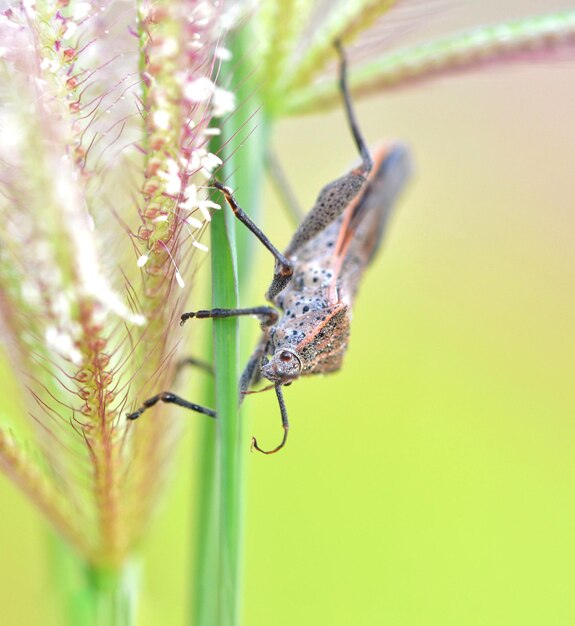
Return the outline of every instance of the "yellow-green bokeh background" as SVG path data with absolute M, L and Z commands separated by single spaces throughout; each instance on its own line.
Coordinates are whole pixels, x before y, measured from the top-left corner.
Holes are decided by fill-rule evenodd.
M 359 107 L 359 116 L 370 143 L 386 137 L 403 138 L 413 150 L 417 173 L 394 218 L 381 254 L 365 277 L 355 310 L 350 348 L 343 371 L 335 375 L 300 381 L 285 392 L 293 425 L 287 450 L 273 458 L 250 454 L 247 467 L 245 621 L 248 626 L 344 625 L 441 626 L 571 626 L 575 621 L 575 401 L 573 378 L 575 362 L 575 128 L 575 70 L 565 64 L 496 70 L 488 74 L 457 78 L 368 101 Z M 145 545 L 141 625 L 184 625 L 194 462 L 193 417 L 179 453 L 177 475 Z M 5 478 L 0 479 L 0 624 L 57 626 L 42 520 Z M 276 128 L 275 145 L 304 205 L 310 205 L 320 186 L 345 169 L 355 155 L 340 112 L 286 121 Z M 266 445 L 280 436 L 278 411 L 272 394 L 251 397 L 244 403 L 250 430 Z M 287 243 L 291 228 L 271 194 L 267 195 L 265 224 L 280 247 Z M 250 290 L 259 304 L 271 273 L 271 259 L 258 251 Z

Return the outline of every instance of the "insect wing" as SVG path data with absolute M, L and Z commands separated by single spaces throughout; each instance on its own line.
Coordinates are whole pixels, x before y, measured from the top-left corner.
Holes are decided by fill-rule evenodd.
M 411 173 L 411 163 L 408 149 L 399 143 L 391 146 L 383 146 L 376 150 L 374 158 L 374 167 L 362 192 L 349 206 L 345 211 L 333 259 L 333 276 L 341 300 L 351 302 L 357 288 L 361 275 L 376 253 L 383 238 L 388 221 L 398 197 L 406 185 Z

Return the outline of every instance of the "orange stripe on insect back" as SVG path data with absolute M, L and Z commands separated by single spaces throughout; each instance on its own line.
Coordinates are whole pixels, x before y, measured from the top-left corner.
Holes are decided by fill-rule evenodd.
M 342 303 L 340 304 L 336 304 L 332 309 L 331 313 L 325 315 L 325 320 L 316 325 L 314 323 L 313 333 L 308 333 L 301 342 L 297 344 L 296 348 L 299 352 L 309 344 L 317 340 L 317 336 L 324 330 L 330 321 L 344 309 L 347 307 Z M 316 312 L 314 313 L 318 314 L 321 312 Z M 326 339 L 329 343 L 329 338 Z
M 349 226 L 356 208 L 363 198 L 369 186 L 369 184 L 378 171 L 381 164 L 390 150 L 391 144 L 382 144 L 375 149 L 373 159 L 374 161 L 372 169 L 362 190 L 350 203 L 345 210 L 344 216 L 335 247 L 332 265 L 332 270 L 333 274 L 332 281 L 328 289 L 328 299 L 332 302 L 337 302 L 337 280 L 339 276 L 343 262 L 350 244 L 354 236 L 354 232 Z
M 350 243 L 346 243 L 348 228 L 356 205 L 363 193 L 362 193 L 351 202 L 345 210 L 342 223 L 334 249 L 334 253 L 331 266 L 332 270 L 332 278 L 329 286 L 327 290 L 328 292 L 327 297 L 329 302 L 338 302 L 337 289 L 337 279 L 339 275 L 347 247 Z

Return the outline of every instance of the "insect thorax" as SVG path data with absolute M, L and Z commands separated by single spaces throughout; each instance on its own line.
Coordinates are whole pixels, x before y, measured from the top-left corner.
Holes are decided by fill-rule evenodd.
M 294 351 L 300 358 L 302 365 L 301 376 L 338 370 L 347 346 L 349 331 L 349 309 L 343 302 L 331 306 L 326 297 L 317 292 L 305 289 L 299 292 L 289 291 L 279 295 L 276 300 L 278 307 L 285 306 L 284 315 L 270 331 L 270 353 L 274 353 L 283 348 L 288 348 Z

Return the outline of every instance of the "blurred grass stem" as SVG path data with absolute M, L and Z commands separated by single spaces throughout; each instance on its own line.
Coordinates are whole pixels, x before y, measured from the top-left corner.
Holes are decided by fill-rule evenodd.
M 50 537 L 50 544 L 54 576 L 62 597 L 62 604 L 66 613 L 64 623 L 74 626 L 134 626 L 136 622 L 136 611 L 139 587 L 139 566 L 130 558 L 117 567 L 96 566 L 91 564 L 78 555 L 64 540 L 52 533 Z
M 193 624 L 200 626 L 232 626 L 240 623 L 243 562 L 244 471 L 245 457 L 249 447 L 238 411 L 239 349 L 238 336 L 238 319 L 213 320 L 213 347 L 215 367 L 215 405 L 217 413 L 217 439 L 214 450 L 212 435 L 206 431 L 198 465 L 204 473 L 201 477 L 202 485 L 198 496 L 199 512 L 195 575 L 195 606 L 191 618 Z M 219 179 L 236 190 L 239 201 L 251 214 L 258 205 L 263 181 L 263 165 L 265 126 L 257 117 L 258 100 L 247 84 L 252 67 L 246 60 L 250 31 L 243 29 L 228 42 L 234 61 L 233 73 L 224 66 L 219 81 L 235 91 L 239 102 L 244 103 L 243 115 L 235 115 L 227 120 L 220 137 L 215 138 L 211 149 L 223 159 L 224 164 L 217 174 Z M 238 307 L 238 268 L 242 275 L 248 270 L 247 252 L 250 245 L 249 234 L 242 229 L 238 229 L 236 250 L 236 219 L 225 205 L 222 211 L 214 215 L 211 225 L 212 277 L 212 307 L 233 308 Z M 240 138 L 248 134 L 251 138 L 239 150 Z

